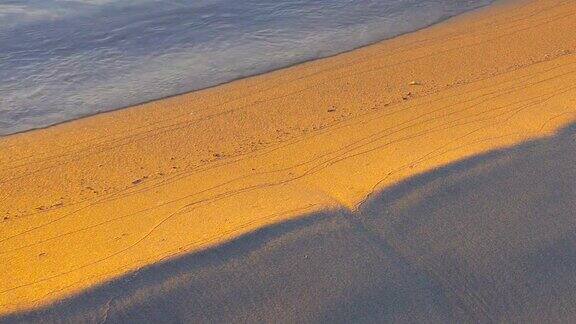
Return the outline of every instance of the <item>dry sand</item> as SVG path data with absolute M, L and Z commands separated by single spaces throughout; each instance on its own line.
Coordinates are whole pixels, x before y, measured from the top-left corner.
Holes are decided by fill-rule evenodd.
M 0 139 L 0 314 L 7 320 L 137 320 L 304 321 L 361 320 L 479 321 L 566 320 L 576 315 L 576 172 L 575 167 L 576 69 L 576 1 L 528 0 L 495 4 L 426 29 L 337 56 L 200 91 Z

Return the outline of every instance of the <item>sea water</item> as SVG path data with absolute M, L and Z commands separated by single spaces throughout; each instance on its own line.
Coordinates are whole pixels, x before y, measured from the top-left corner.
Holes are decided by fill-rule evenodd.
M 0 135 L 46 126 L 72 119 L 214 85 L 317 58 L 331 55 L 421 28 L 471 9 L 486 5 L 493 0 L 0 0 Z

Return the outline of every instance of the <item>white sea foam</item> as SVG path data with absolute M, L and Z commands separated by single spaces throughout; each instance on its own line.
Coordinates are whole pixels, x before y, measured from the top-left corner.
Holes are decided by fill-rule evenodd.
M 28 0 L 0 1 L 0 135 L 41 127 L 71 119 L 213 85 L 312 59 L 334 54 L 420 28 L 471 9 L 488 4 L 491 0 Z

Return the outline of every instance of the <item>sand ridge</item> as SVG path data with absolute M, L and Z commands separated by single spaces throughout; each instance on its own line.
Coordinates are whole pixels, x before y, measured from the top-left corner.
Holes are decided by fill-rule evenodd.
M 576 119 L 576 39 L 564 31 L 576 28 L 576 4 L 570 1 L 537 0 L 499 4 L 452 19 L 433 27 L 341 55 L 200 91 L 0 139 L 0 263 L 7 265 L 0 269 L 0 302 L 4 313 L 27 309 L 53 301 L 167 258 L 208 248 L 265 226 L 328 209 L 355 210 L 375 191 L 458 160 L 549 135 Z

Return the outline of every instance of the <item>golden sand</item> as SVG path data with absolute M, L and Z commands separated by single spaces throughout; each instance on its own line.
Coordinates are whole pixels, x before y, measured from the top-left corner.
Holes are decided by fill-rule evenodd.
M 33 308 L 62 298 L 151 264 L 181 254 L 202 250 L 264 226 L 295 218 L 313 211 L 335 208 L 356 209 L 370 194 L 402 180 L 464 158 L 551 134 L 576 118 L 576 36 L 576 1 L 535 0 L 493 5 L 434 26 L 344 54 L 208 89 L 0 139 L 0 314 Z

